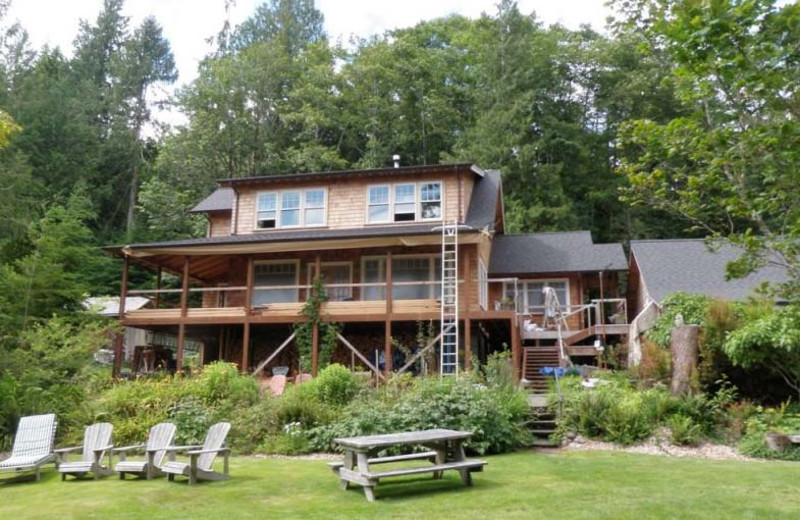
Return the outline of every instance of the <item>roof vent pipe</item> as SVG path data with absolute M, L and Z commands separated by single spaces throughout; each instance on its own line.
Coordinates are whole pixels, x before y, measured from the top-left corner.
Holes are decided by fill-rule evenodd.
M 399 168 L 400 166 L 400 155 L 396 154 L 394 154 L 392 158 L 394 162 L 394 168 Z

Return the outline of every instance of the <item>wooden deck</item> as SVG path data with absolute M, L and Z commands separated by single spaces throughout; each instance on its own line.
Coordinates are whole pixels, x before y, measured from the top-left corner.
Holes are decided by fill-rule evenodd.
M 141 309 L 129 311 L 125 314 L 125 324 L 129 326 L 144 325 L 163 325 L 183 323 L 188 324 L 222 324 L 243 323 L 246 317 L 250 323 L 289 323 L 304 321 L 301 312 L 304 303 L 276 303 L 250 308 L 249 316 L 244 307 L 228 307 L 190 308 L 186 310 L 186 316 L 182 318 L 180 309 Z M 346 302 L 326 302 L 322 307 L 321 313 L 332 321 L 349 322 L 386 321 L 388 313 L 386 301 L 348 301 Z M 391 319 L 395 321 L 437 319 L 440 314 L 440 303 L 436 300 L 394 300 L 391 309 Z

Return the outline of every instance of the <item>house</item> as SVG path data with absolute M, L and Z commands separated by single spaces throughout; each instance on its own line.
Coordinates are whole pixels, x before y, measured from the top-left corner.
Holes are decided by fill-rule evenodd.
M 742 249 L 727 243 L 716 244 L 712 247 L 703 239 L 667 239 L 663 240 L 631 240 L 629 265 L 628 304 L 630 311 L 631 329 L 629 333 L 629 364 L 637 364 L 641 357 L 640 336 L 649 329 L 660 314 L 660 305 L 667 296 L 679 292 L 703 295 L 716 299 L 731 301 L 742 301 L 755 296 L 764 284 L 785 282 L 788 278 L 784 269 L 773 266 L 766 266 L 741 279 L 726 280 L 726 265 L 742 256 Z
M 407 368 L 418 337 L 429 330 L 424 352 L 435 352 L 442 372 L 469 367 L 473 355 L 480 359 L 497 349 L 510 348 L 515 369 L 521 370 L 524 351 L 533 348 L 554 350 L 555 330 L 582 331 L 581 340 L 611 331 L 597 329 L 621 314 L 603 309 L 620 303 L 618 273 L 626 268 L 621 245 L 594 245 L 588 232 L 506 236 L 500 173 L 467 163 L 253 177 L 219 181 L 219 188 L 192 210 L 208 218 L 207 237 L 109 247 L 107 252 L 124 259 L 122 294 L 151 297 L 154 309 L 119 309 L 123 325 L 176 334 L 176 361 L 180 368 L 187 338 L 205 343 L 204 361 L 223 359 L 238 363 L 243 371 L 281 365 L 297 370 L 297 351 L 290 348 L 294 325 L 307 319 L 301 312 L 317 278 L 322 276 L 328 301 L 321 306 L 321 319 L 342 324 L 334 361 L 384 372 Z M 128 270 L 132 263 L 156 273 L 155 288 L 136 291 L 127 289 Z M 180 277 L 180 290 L 162 288 L 163 274 Z M 319 340 L 316 328 L 312 338 L 312 371 L 317 371 Z M 542 297 L 542 289 L 549 286 L 559 301 L 547 308 Z

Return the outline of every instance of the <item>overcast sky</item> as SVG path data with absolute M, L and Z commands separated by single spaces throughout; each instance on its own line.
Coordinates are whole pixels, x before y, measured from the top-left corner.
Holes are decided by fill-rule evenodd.
M 391 29 L 412 26 L 421 21 L 456 13 L 475 18 L 483 12 L 492 13 L 496 11 L 497 0 L 317 0 L 316 5 L 324 14 L 326 31 L 333 41 L 339 39 L 346 43 L 352 34 L 364 37 Z M 210 49 L 206 39 L 220 31 L 225 15 L 224 0 L 127 0 L 124 13 L 131 18 L 131 25 L 136 26 L 145 16 L 154 15 L 163 28 L 165 35 L 170 41 L 180 75 L 176 86 L 190 81 L 195 77 L 198 63 Z M 19 21 L 28 32 L 36 49 L 46 44 L 52 47 L 59 46 L 65 54 L 71 55 L 73 42 L 81 19 L 95 22 L 104 0 L 13 0 L 7 22 Z M 570 28 L 576 28 L 582 24 L 590 24 L 599 30 L 603 28 L 609 11 L 604 5 L 604 0 L 518 0 L 519 9 L 526 14 L 535 11 L 540 19 L 547 24 L 558 22 Z M 230 16 L 234 26 L 248 17 L 263 0 L 236 0 Z M 167 120 L 176 121 L 168 115 Z
M 351 34 L 366 36 L 394 28 L 411 26 L 422 20 L 430 19 L 454 13 L 475 17 L 483 12 L 494 13 L 497 1 L 491 0 L 317 0 L 316 5 L 324 14 L 326 31 L 334 39 L 341 38 L 346 42 Z M 154 15 L 163 27 L 166 36 L 171 43 L 180 73 L 180 84 L 194 78 L 197 64 L 209 49 L 206 39 L 219 31 L 224 19 L 224 0 L 127 0 L 125 11 L 135 25 L 148 15 Z M 65 53 L 70 54 L 80 18 L 94 22 L 102 5 L 102 0 L 13 0 L 8 19 L 19 20 L 30 35 L 35 46 L 60 46 Z M 602 30 L 605 18 L 609 13 L 602 0 L 521 0 L 517 3 L 524 14 L 533 11 L 546 23 L 558 22 L 575 29 L 582 23 L 589 23 Z M 263 0 L 237 0 L 230 17 L 234 24 L 241 23 Z

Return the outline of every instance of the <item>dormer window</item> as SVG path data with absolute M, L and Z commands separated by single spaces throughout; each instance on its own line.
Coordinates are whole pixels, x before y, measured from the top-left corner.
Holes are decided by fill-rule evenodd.
M 327 193 L 323 187 L 303 190 L 293 190 L 262 192 L 258 194 L 256 204 L 257 210 L 256 229 L 290 228 L 305 227 L 317 227 L 326 225 L 326 213 Z
M 401 183 L 390 185 L 376 185 L 367 187 L 367 223 L 413 222 L 423 220 L 442 220 L 442 183 L 438 181 L 433 182 L 411 183 Z
M 385 222 L 389 222 L 390 192 L 389 186 L 370 186 L 368 189 L 368 222 L 372 223 Z
M 258 211 L 257 216 L 257 229 L 268 229 L 277 227 L 277 202 L 278 194 L 275 192 L 259 193 L 257 204 Z
M 414 221 L 416 217 L 416 186 L 413 184 L 400 184 L 394 186 L 394 192 L 395 196 L 394 203 L 394 222 L 410 221 Z
M 421 211 L 421 218 L 424 220 L 437 220 L 442 218 L 442 204 L 441 183 L 437 182 L 422 183 L 420 189 Z
M 281 227 L 296 227 L 300 226 L 300 191 L 286 191 L 281 193 L 281 212 L 280 219 Z

